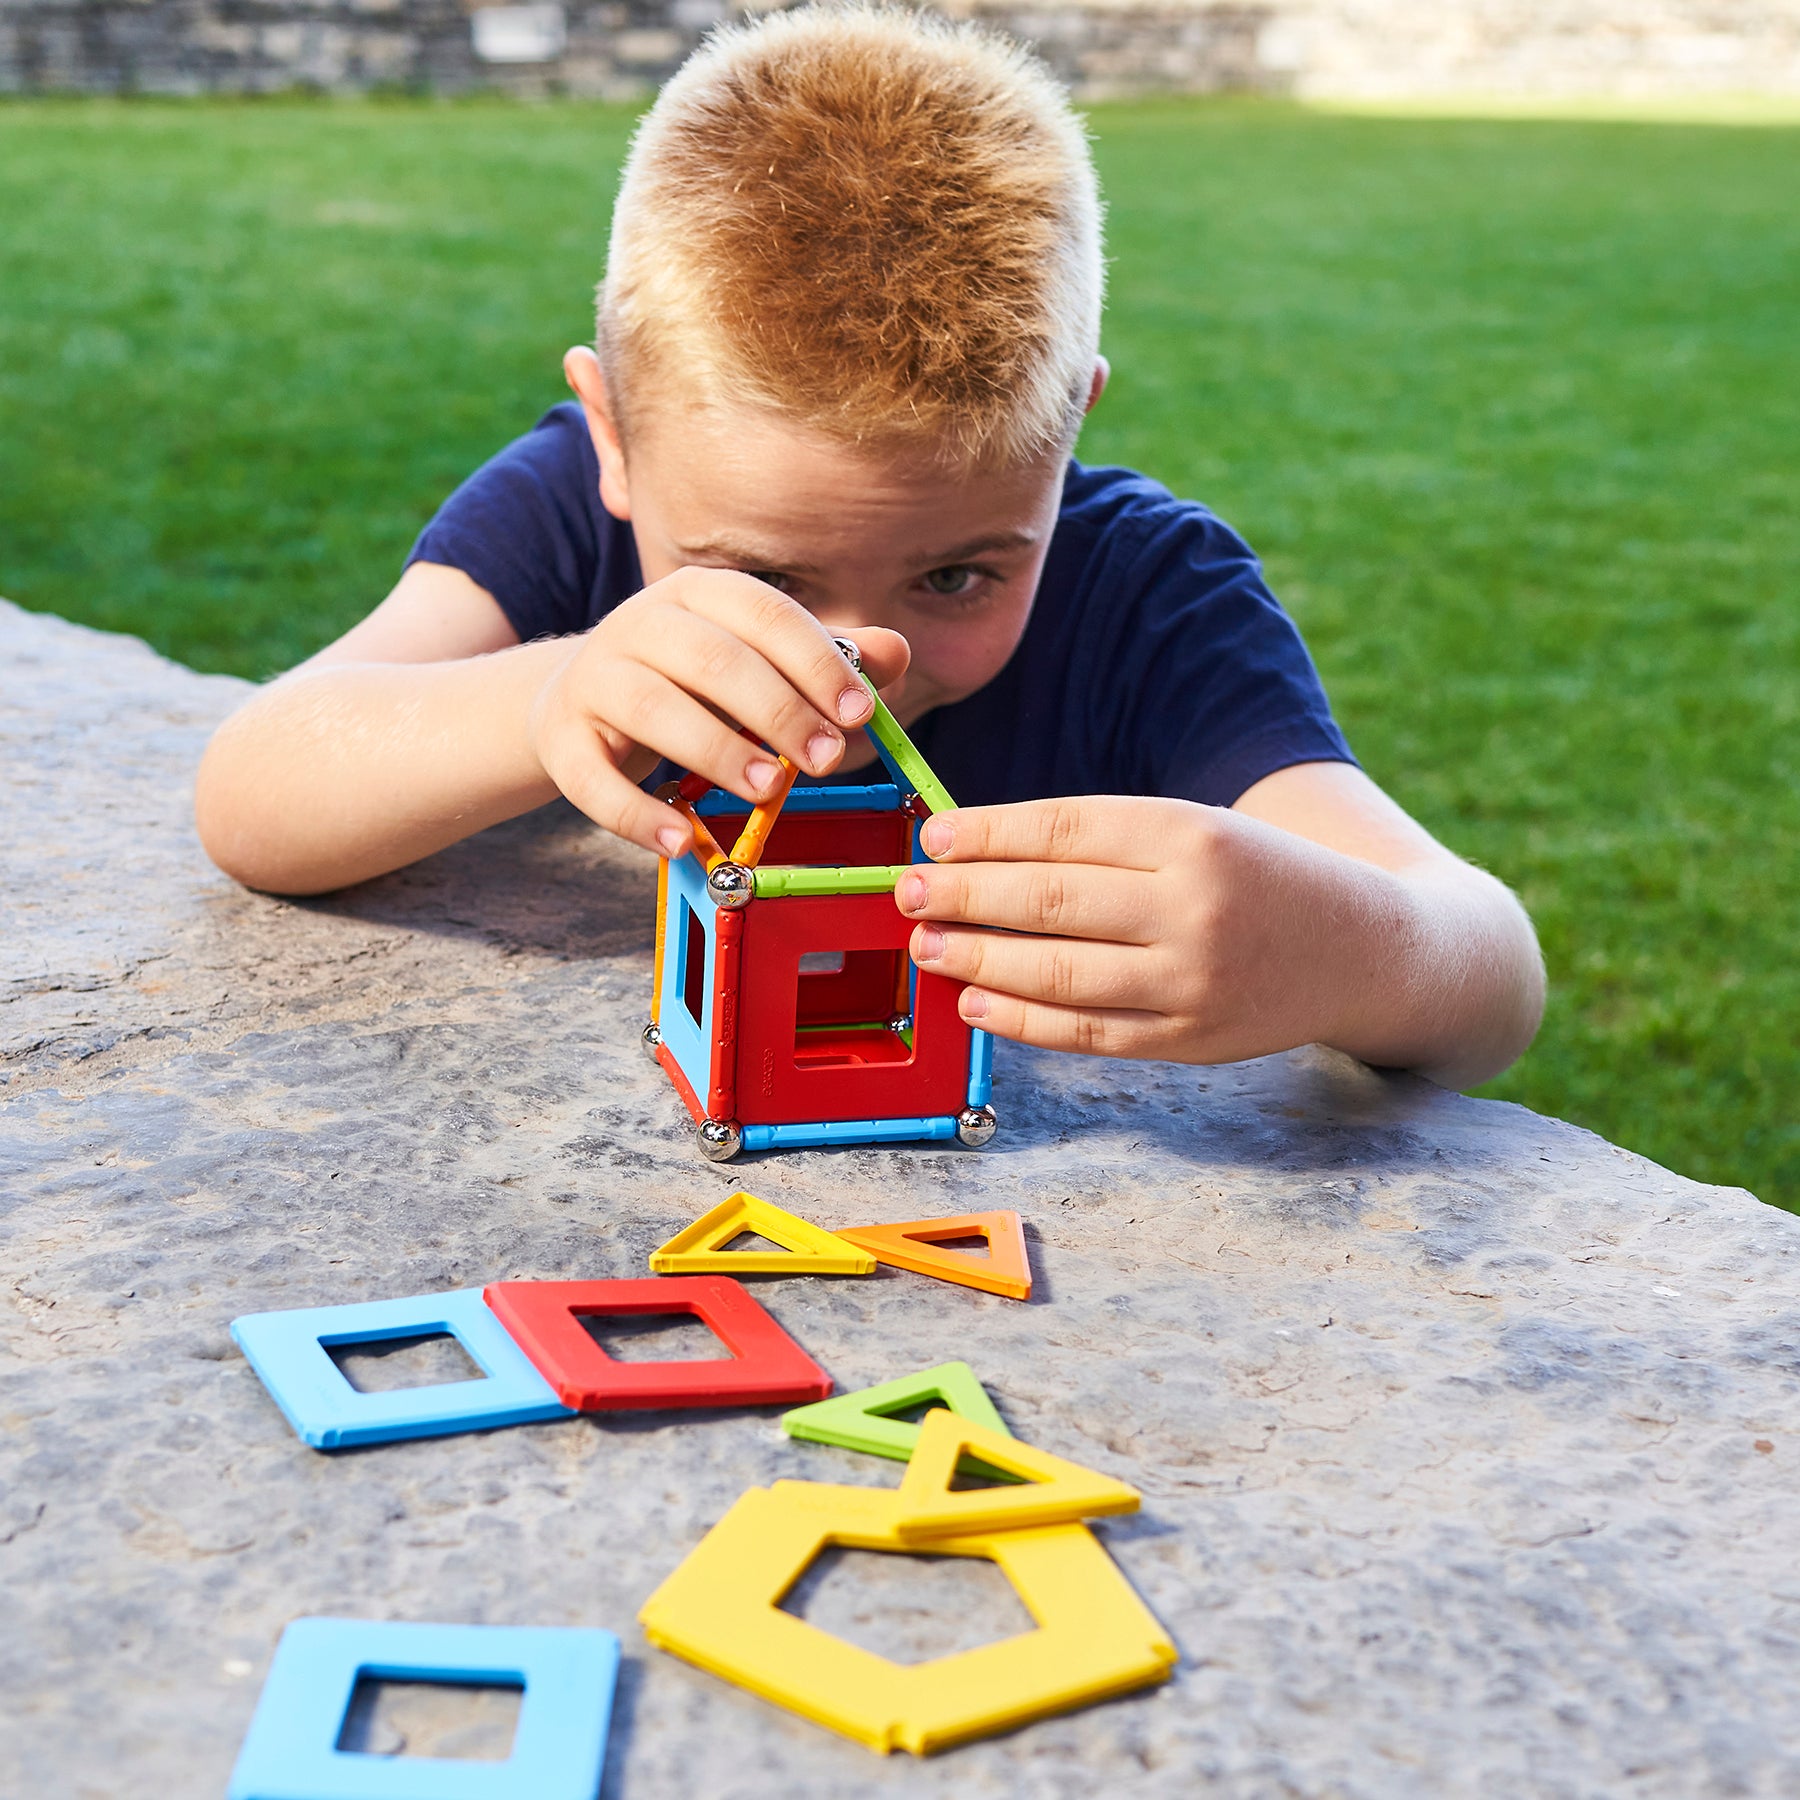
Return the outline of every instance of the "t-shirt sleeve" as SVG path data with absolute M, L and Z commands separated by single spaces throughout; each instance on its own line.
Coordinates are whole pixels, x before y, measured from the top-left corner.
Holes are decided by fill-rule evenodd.
M 406 564 L 423 561 L 457 567 L 493 595 L 523 642 L 580 631 L 590 626 L 603 546 L 597 519 L 598 464 L 579 409 L 565 404 L 545 415 L 532 432 L 510 444 L 468 478 L 449 497 L 415 543 Z
M 1313 761 L 1355 762 L 1300 632 L 1269 590 L 1259 561 L 1238 535 L 1204 508 L 1180 503 L 1148 532 L 1131 584 L 1142 597 L 1136 628 L 1114 649 L 1125 665 L 1111 691 L 1131 697 L 1116 725 L 1137 746 L 1139 790 L 1228 807 L 1259 781 L 1282 768 Z

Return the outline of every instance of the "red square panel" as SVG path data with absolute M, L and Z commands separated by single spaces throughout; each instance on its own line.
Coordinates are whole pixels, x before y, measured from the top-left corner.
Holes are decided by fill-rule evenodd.
M 736 1099 L 740 1124 L 765 1124 L 939 1116 L 958 1112 L 967 1098 L 971 1031 L 955 1010 L 961 983 L 921 972 L 916 985 L 912 1055 L 904 1063 L 891 1060 L 896 1044 L 904 1056 L 904 1040 L 891 1039 L 878 1056 L 857 1048 L 849 1031 L 826 1057 L 816 1035 L 797 1058 L 796 1031 L 800 1007 L 800 956 L 812 952 L 904 950 L 913 927 L 886 894 L 760 898 L 745 909 L 740 967 Z
M 483 1298 L 566 1406 L 584 1411 L 789 1403 L 826 1398 L 834 1383 L 738 1281 L 722 1275 L 576 1282 L 505 1282 L 486 1286 Z M 625 1363 L 609 1356 L 581 1324 L 581 1318 L 687 1314 L 701 1319 L 730 1353 L 731 1360 Z

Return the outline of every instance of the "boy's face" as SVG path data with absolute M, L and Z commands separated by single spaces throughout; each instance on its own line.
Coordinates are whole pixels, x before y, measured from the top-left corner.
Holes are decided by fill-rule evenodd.
M 790 594 L 828 628 L 885 627 L 905 636 L 913 656 L 906 674 L 886 695 L 902 723 L 977 691 L 1000 673 L 1024 632 L 1058 512 L 1065 464 L 1061 458 L 999 472 L 963 476 L 859 452 L 754 411 L 701 408 L 637 409 L 627 455 L 590 386 L 601 376 L 591 353 L 571 352 L 570 379 L 584 403 L 601 462 L 601 499 L 614 516 L 630 520 L 647 584 L 687 566 L 727 567 L 755 574 Z M 842 767 L 872 762 L 874 748 L 853 733 Z

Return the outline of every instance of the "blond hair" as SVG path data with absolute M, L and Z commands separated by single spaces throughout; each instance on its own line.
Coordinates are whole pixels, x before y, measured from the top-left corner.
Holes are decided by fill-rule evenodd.
M 702 403 L 751 403 L 856 446 L 921 453 L 953 467 L 1001 466 L 1068 451 L 1085 409 L 1097 351 L 1103 283 L 1099 200 L 1084 127 L 1050 73 L 1024 49 L 988 30 L 887 7 L 807 7 L 717 29 L 675 75 L 638 127 L 623 174 L 598 307 L 597 342 L 624 430 L 650 393 L 671 387 Z

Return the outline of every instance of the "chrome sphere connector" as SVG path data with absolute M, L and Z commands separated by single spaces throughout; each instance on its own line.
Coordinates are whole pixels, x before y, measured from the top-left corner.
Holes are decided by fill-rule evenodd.
M 659 1026 L 654 1022 L 647 1025 L 642 1032 L 641 1041 L 645 1055 L 653 1064 L 658 1061 L 657 1052 L 663 1041 Z
M 853 641 L 835 636 L 832 641 L 854 670 L 861 672 L 862 664 L 859 650 Z
M 960 1111 L 957 1121 L 957 1139 L 965 1146 L 975 1148 L 985 1146 L 993 1137 L 997 1129 L 997 1117 L 992 1107 L 984 1105 L 979 1107 L 966 1107 Z
M 703 1157 L 712 1162 L 724 1162 L 737 1155 L 742 1146 L 742 1132 L 735 1120 L 717 1120 L 709 1118 L 702 1121 L 695 1129 L 696 1144 Z
M 913 1026 L 913 1020 L 910 1015 L 898 1013 L 891 1017 L 887 1023 L 887 1029 L 891 1032 L 897 1034 L 903 1034 L 911 1030 Z
M 729 860 L 714 866 L 707 875 L 706 884 L 710 895 L 717 906 L 724 910 L 736 910 L 748 904 L 755 892 L 754 873 L 750 870 Z

